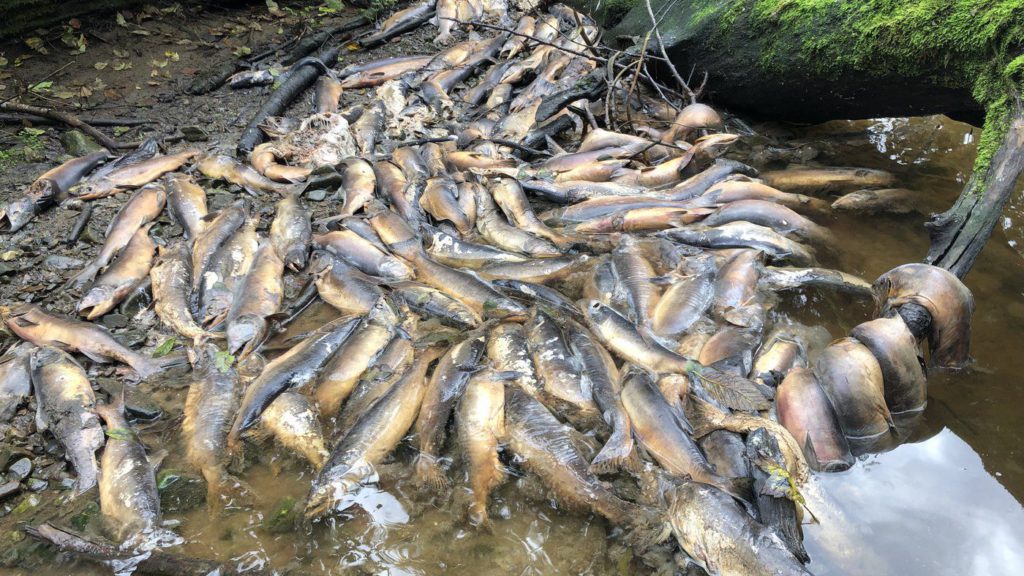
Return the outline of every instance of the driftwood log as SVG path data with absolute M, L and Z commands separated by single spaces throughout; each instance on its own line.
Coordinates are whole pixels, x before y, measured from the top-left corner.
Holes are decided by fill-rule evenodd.
M 1024 78 L 1024 5 L 1012 0 L 985 2 L 935 2 L 928 0 L 837 2 L 805 0 L 651 0 L 651 12 L 644 1 L 637 1 L 606 37 L 626 45 L 639 43 L 652 28 L 652 11 L 669 55 L 681 72 L 708 73 L 709 100 L 726 108 L 755 116 L 804 122 L 942 113 L 984 127 L 974 172 L 954 207 L 927 223 L 933 242 L 926 261 L 946 268 L 963 278 L 990 236 L 1024 166 L 1024 117 L 1020 100 Z

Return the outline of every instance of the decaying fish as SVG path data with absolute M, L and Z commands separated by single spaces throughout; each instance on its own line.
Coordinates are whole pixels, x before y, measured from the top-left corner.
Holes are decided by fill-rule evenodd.
M 715 280 L 717 272 L 713 257 L 701 255 L 686 263 L 686 275 L 676 280 L 665 290 L 652 312 L 652 322 L 651 327 L 655 334 L 666 337 L 678 337 L 688 330 L 692 324 L 702 317 L 712 304 L 715 294 Z
M 827 472 L 847 470 L 854 461 L 847 441 L 831 403 L 812 371 L 807 368 L 795 368 L 783 380 L 776 393 L 776 408 L 779 421 L 793 436 L 802 450 L 811 468 Z
M 237 371 L 231 366 L 216 363 L 218 351 L 214 345 L 207 345 L 204 349 L 195 374 L 189 386 L 182 425 L 186 459 L 191 466 L 201 472 L 207 483 L 207 506 L 210 511 L 214 510 L 229 479 L 226 469 L 228 459 L 227 438 L 241 397 L 242 387 Z
M 105 197 L 125 189 L 138 187 L 152 182 L 164 174 L 178 169 L 200 153 L 195 150 L 188 150 L 174 155 L 156 156 L 138 163 L 124 166 L 114 170 L 102 177 L 84 182 L 71 190 L 72 194 L 84 200 L 91 200 Z
M 30 397 L 32 393 L 30 361 L 30 355 L 36 347 L 27 341 L 13 346 L 0 358 L 0 424 L 8 422 L 14 415 L 20 405 Z
M 323 300 L 343 313 L 366 313 L 383 297 L 383 291 L 375 281 L 350 264 L 325 250 L 314 250 L 311 262 L 311 270 L 314 276 L 317 292 Z
M 95 451 L 104 445 L 104 434 L 99 420 L 95 414 L 96 400 L 91 383 L 82 367 L 67 353 L 44 344 L 32 352 L 30 358 L 31 378 L 36 397 L 37 407 L 36 424 L 40 431 L 49 430 L 64 448 L 66 459 L 71 463 L 77 474 L 75 494 L 82 494 L 97 484 L 98 468 Z
M 106 271 L 97 279 L 83 296 L 77 307 L 78 314 L 91 321 L 102 316 L 111 310 L 149 276 L 156 247 L 149 234 L 152 222 L 139 228 L 122 252 Z
M 101 464 L 99 483 L 99 493 L 100 507 L 103 517 L 116 541 L 123 541 L 138 533 L 152 530 L 160 520 L 160 500 L 157 488 L 155 465 L 150 461 L 145 449 L 124 416 L 123 394 L 115 404 L 97 405 L 94 410 L 106 424 L 106 438 Z
M 261 426 L 268 431 L 285 449 L 296 452 L 308 460 L 315 470 L 319 470 L 327 459 L 328 453 L 316 408 L 304 395 L 296 392 L 286 391 L 277 396 L 266 408 L 261 417 Z
M 170 213 L 182 228 L 187 239 L 193 239 L 199 236 L 206 226 L 207 206 L 207 199 L 206 192 L 186 175 L 178 173 L 173 173 L 164 177 L 165 184 L 167 189 L 167 203 Z
M 257 251 L 254 262 L 249 272 L 238 286 L 238 290 L 226 318 L 228 351 L 233 355 L 241 351 L 240 357 L 244 357 L 265 338 L 268 327 L 268 317 L 278 312 L 284 299 L 284 286 L 283 282 L 284 262 L 278 255 L 277 251 L 269 242 L 264 241 Z
M 224 180 L 241 187 L 251 193 L 256 194 L 260 192 L 272 192 L 282 194 L 290 192 L 290 187 L 273 181 L 261 174 L 251 167 L 243 164 L 228 156 L 222 155 L 207 155 L 200 160 L 196 166 L 199 171 L 208 178 L 216 180 Z
M 104 329 L 91 323 L 50 315 L 36 305 L 26 304 L 11 311 L 5 318 L 6 325 L 10 330 L 21 338 L 41 347 L 50 346 L 69 351 L 78 351 L 94 362 L 103 363 L 115 360 L 131 367 L 143 378 L 148 378 L 161 371 L 165 363 L 158 361 L 129 349 L 115 339 Z
M 191 340 L 197 346 L 212 335 L 200 326 L 192 315 L 189 302 L 191 277 L 188 249 L 180 242 L 162 249 L 150 273 L 156 313 L 161 320 L 180 335 Z
M 880 318 L 862 323 L 851 330 L 850 335 L 869 349 L 877 361 L 882 373 L 886 405 L 892 414 L 923 410 L 927 400 L 927 384 L 917 342 L 901 317 L 897 316 L 893 318 Z
M 827 167 L 829 168 L 806 168 L 771 171 L 761 173 L 761 178 L 770 186 L 790 192 L 813 194 L 841 192 L 866 188 L 890 188 L 895 182 L 895 176 L 887 171 L 859 168 Z
M 325 366 L 317 381 L 315 395 L 321 413 L 327 416 L 334 416 L 340 409 L 343 402 L 348 398 L 361 378 L 379 359 L 398 329 L 394 313 L 382 306 L 369 309 L 369 313 L 355 330 L 352 337 L 346 340 Z
M 289 269 L 297 271 L 305 267 L 307 255 L 312 235 L 309 210 L 302 203 L 297 194 L 285 194 L 277 205 L 275 217 L 270 228 L 270 240 L 278 256 Z
M 899 188 L 886 188 L 884 189 L 866 189 L 850 192 L 835 200 L 832 204 L 832 209 L 841 212 L 849 212 L 867 215 L 881 213 L 903 214 L 922 211 L 917 204 L 923 199 L 921 194 L 911 190 Z
M 63 200 L 69 192 L 87 173 L 110 156 L 105 150 L 70 160 L 42 174 L 27 188 L 24 196 L 20 199 L 11 201 L 0 209 L 0 233 L 16 233 L 38 213 Z
M 832 343 L 822 351 L 817 360 L 815 373 L 834 407 L 844 434 L 849 438 L 874 437 L 889 434 L 894 427 L 890 413 L 885 403 L 883 376 L 878 362 L 868 348 L 853 338 L 843 338 Z

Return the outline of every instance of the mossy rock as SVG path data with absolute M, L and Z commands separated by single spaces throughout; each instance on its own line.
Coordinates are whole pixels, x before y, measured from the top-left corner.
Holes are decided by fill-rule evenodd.
M 206 482 L 201 476 L 177 470 L 170 469 L 159 472 L 157 482 L 161 503 L 161 509 L 168 513 L 183 513 L 197 508 L 205 504 L 207 491 Z

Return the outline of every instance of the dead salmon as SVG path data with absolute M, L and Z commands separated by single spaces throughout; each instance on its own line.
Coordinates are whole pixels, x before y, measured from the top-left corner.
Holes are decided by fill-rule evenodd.
M 97 279 L 83 296 L 77 307 L 78 314 L 91 321 L 102 316 L 111 310 L 149 276 L 156 247 L 148 232 L 154 223 L 150 222 L 138 229 L 122 252 L 106 271 Z
M 426 251 L 432 258 L 444 265 L 461 268 L 479 269 L 486 265 L 514 263 L 524 263 L 529 261 L 528 257 L 499 249 L 488 245 L 468 242 L 454 235 L 437 228 L 425 226 L 424 229 L 427 246 Z
M 916 191 L 900 188 L 885 188 L 883 189 L 866 189 L 850 192 L 835 200 L 830 207 L 836 211 L 868 215 L 881 213 L 904 214 L 923 211 L 918 204 L 924 199 L 923 195 Z
M 671 408 L 646 372 L 630 366 L 624 373 L 621 391 L 621 401 L 630 419 L 635 436 L 647 452 L 670 474 L 715 486 L 736 497 L 746 501 L 751 501 L 750 481 L 745 478 L 726 478 L 718 475 L 687 432 L 690 426 L 683 416 Z
M 362 375 L 343 407 L 334 430 L 336 438 L 344 437 L 368 409 L 388 391 L 404 374 L 413 361 L 415 352 L 411 339 L 400 331 L 391 340 L 376 359 L 373 366 Z M 402 326 L 403 330 L 407 330 L 407 326 Z
M 258 218 L 250 218 L 237 230 L 215 251 L 200 280 L 196 318 L 203 327 L 219 327 L 226 317 L 234 303 L 236 290 L 250 272 L 258 250 L 260 240 L 256 232 Z M 196 293 L 192 292 L 192 300 L 196 300 Z
M 753 303 L 757 295 L 758 284 L 761 273 L 761 262 L 764 256 L 760 251 L 747 249 L 738 251 L 731 255 L 719 269 L 715 282 L 715 294 L 713 302 L 716 308 L 724 310 L 741 307 Z
M 337 113 L 343 89 L 341 82 L 336 78 L 329 75 L 322 75 L 317 81 L 315 89 L 315 99 L 314 112 L 319 114 L 332 113 Z
M 472 375 L 478 371 L 487 346 L 485 335 L 481 331 L 472 332 L 461 342 L 451 347 L 440 359 L 427 385 L 414 429 L 416 434 L 419 452 L 416 458 L 416 476 L 418 481 L 434 490 L 442 490 L 449 484 L 439 463 L 440 452 L 445 440 L 447 424 L 454 408 L 465 391 Z
M 799 240 L 826 247 L 831 246 L 834 242 L 831 232 L 826 228 L 819 225 L 781 204 L 763 200 L 751 199 L 732 202 L 723 206 L 705 218 L 702 223 L 709 226 L 718 226 L 731 222 L 744 221 L 770 228 L 778 233 L 794 237 Z
M 112 171 L 101 178 L 82 183 L 71 192 L 82 200 L 91 200 L 105 197 L 125 189 L 138 187 L 152 182 L 166 173 L 175 171 L 195 157 L 199 155 L 199 150 L 188 150 L 177 154 L 164 156 L 156 156 L 138 163 L 125 166 Z
M 491 492 L 505 479 L 505 469 L 498 456 L 499 444 L 505 439 L 505 428 L 504 417 L 505 379 L 502 374 L 489 369 L 485 369 L 472 374 L 459 402 L 455 419 L 460 450 L 466 462 L 468 481 L 473 497 L 469 512 L 469 521 L 476 526 L 486 526 L 488 522 L 487 504 Z
M 652 311 L 651 320 L 651 327 L 654 333 L 664 337 L 677 338 L 685 332 L 708 311 L 714 299 L 717 270 L 713 257 L 701 254 L 690 259 L 685 264 L 685 275 L 674 279 L 672 283 L 663 293 Z
M 334 511 L 343 510 L 353 504 L 351 498 L 361 486 L 375 482 L 377 478 L 375 467 L 393 450 L 413 425 L 426 390 L 426 374 L 429 366 L 443 350 L 437 348 L 430 348 L 421 352 L 399 380 L 366 411 L 333 449 L 327 462 L 314 480 L 305 508 L 306 517 L 312 519 Z
M 760 286 L 764 289 L 779 291 L 793 290 L 807 287 L 822 288 L 828 288 L 864 299 L 871 298 L 873 294 L 871 284 L 859 277 L 842 271 L 816 267 L 806 268 L 766 266 L 761 269 Z
M 734 221 L 719 226 L 711 227 L 697 224 L 665 231 L 660 233 L 675 241 L 695 246 L 717 249 L 724 248 L 748 248 L 761 251 L 772 261 L 792 263 L 797 266 L 813 266 L 816 262 L 815 253 L 813 249 L 803 244 L 791 240 L 767 227 L 739 221 Z
M 342 259 L 325 250 L 313 250 L 310 268 L 314 276 L 317 293 L 326 302 L 343 313 L 352 314 L 367 313 L 383 296 L 383 292 L 376 281 Z
M 226 317 L 228 352 L 242 357 L 246 356 L 260 344 L 268 332 L 268 317 L 280 311 L 284 296 L 284 263 L 270 243 L 265 240 L 259 246 L 253 263 L 248 273 L 238 286 L 232 305 Z
M 358 69 L 354 69 L 342 79 L 341 86 L 346 89 L 355 88 L 362 88 L 378 86 L 403 75 L 409 72 L 420 70 L 432 60 L 433 55 L 424 55 L 422 56 L 408 56 L 385 59 L 363 65 Z
M 562 280 L 581 270 L 587 266 L 591 258 L 583 253 L 572 256 L 560 256 L 551 258 L 535 259 L 522 262 L 488 264 L 478 269 L 479 276 L 486 280 L 516 280 L 537 283 L 547 283 Z
M 863 168 L 830 167 L 826 168 L 807 168 L 770 171 L 763 173 L 761 177 L 767 185 L 789 192 L 806 194 L 823 193 L 839 193 L 866 188 L 891 188 L 895 183 L 895 175 L 885 171 Z
M 234 452 L 238 449 L 241 434 L 257 423 L 262 413 L 276 397 L 286 390 L 300 388 L 312 382 L 323 366 L 335 352 L 350 336 L 360 321 L 359 317 L 343 316 L 324 325 L 283 354 L 267 364 L 263 371 L 247 388 L 228 438 L 229 448 Z
M 649 327 L 652 321 L 654 308 L 660 296 L 660 292 L 653 282 L 656 275 L 652 265 L 642 254 L 636 239 L 630 235 L 625 235 L 613 251 L 611 261 L 617 276 L 625 286 L 630 306 L 630 319 L 640 326 Z
M 525 325 L 528 350 L 547 401 L 552 403 L 556 409 L 567 417 L 569 421 L 584 427 L 593 427 L 594 423 L 601 421 L 601 411 L 594 399 L 593 391 L 584 378 L 584 372 L 578 364 L 578 360 L 571 350 L 568 341 L 553 317 L 540 309 L 534 309 Z
M 800 525 L 800 510 L 795 500 L 799 498 L 790 495 L 788 490 L 776 488 L 781 477 L 777 470 L 785 467 L 784 457 L 776 440 L 766 429 L 760 428 L 748 433 L 746 443 L 746 454 L 749 461 L 754 483 L 754 491 L 760 522 L 776 532 L 793 555 L 802 562 L 808 562 L 810 558 L 803 544 L 803 536 Z
M 755 199 L 781 204 L 801 214 L 810 215 L 828 215 L 832 209 L 829 204 L 819 199 L 799 194 L 783 192 L 765 184 L 747 179 L 736 179 L 723 181 L 715 184 L 700 195 L 688 200 L 687 204 L 692 207 L 708 207 L 716 205 L 722 205 L 741 200 Z
M 203 351 L 186 396 L 182 426 L 186 459 L 189 465 L 201 472 L 207 483 L 207 508 L 213 511 L 229 479 L 226 469 L 228 459 L 227 446 L 227 437 L 238 407 L 243 387 L 237 372 L 232 366 L 217 365 L 216 356 L 219 352 L 214 345 L 207 345 Z
M 851 330 L 850 335 L 869 349 L 878 362 L 882 375 L 886 405 L 893 414 L 924 410 L 927 400 L 927 383 L 917 341 L 901 318 L 897 316 L 893 318 L 879 318 L 860 324 Z
M 253 194 L 257 194 L 261 192 L 271 192 L 284 194 L 290 191 L 291 187 L 273 181 L 249 166 L 245 165 L 227 155 L 207 155 L 197 163 L 196 168 L 205 176 L 213 180 L 223 180 L 236 185 Z
M 212 335 L 200 326 L 192 316 L 190 302 L 190 288 L 191 274 L 188 261 L 188 249 L 180 242 L 162 249 L 150 273 L 156 313 L 159 318 L 176 332 L 196 345 L 200 344 Z
M 379 101 L 364 105 L 362 114 L 351 126 L 352 134 L 361 155 L 368 156 L 373 154 L 377 143 L 384 131 L 385 111 L 383 103 Z
M 362 272 L 368 275 L 398 281 L 411 279 L 414 273 L 405 262 L 382 250 L 353 231 L 345 229 L 312 236 L 312 241 L 315 246 L 325 249 L 338 257 L 346 260 Z
M 64 317 L 50 315 L 38 306 L 30 304 L 25 304 L 13 310 L 6 316 L 5 321 L 8 328 L 19 337 L 41 347 L 50 346 L 69 351 L 78 351 L 94 362 L 103 363 L 115 360 L 131 367 L 143 378 L 148 378 L 162 370 L 162 363 L 125 347 L 100 326 Z
M 573 443 L 572 433 L 568 427 L 560 422 L 541 404 L 517 386 L 507 386 L 505 390 L 505 421 L 509 446 L 512 451 L 520 460 L 524 468 L 538 477 L 552 493 L 559 505 L 569 509 L 579 509 L 591 511 L 604 517 L 616 525 L 633 526 L 643 523 L 648 513 L 640 506 L 620 499 L 590 471 L 587 462 Z
M 704 104 L 696 103 L 684 107 L 672 122 L 670 126 L 663 134 L 661 139 L 662 143 L 671 143 L 681 140 L 687 140 L 696 132 L 703 129 L 720 127 L 722 123 L 721 116 L 712 108 Z
M 71 356 L 60 350 L 44 345 L 32 352 L 30 358 L 31 379 L 37 402 L 36 427 L 41 431 L 49 431 L 64 448 L 64 457 L 70 462 L 76 473 L 75 494 L 79 495 L 89 490 L 97 483 L 98 469 L 95 451 L 104 445 L 104 434 L 99 420 L 94 412 L 96 400 L 92 385 L 83 369 Z
M 307 256 L 312 235 L 310 211 L 304 206 L 297 194 L 285 194 L 277 204 L 275 217 L 269 231 L 270 241 L 278 256 L 290 270 L 297 271 L 305 267 Z
M 316 408 L 303 394 L 286 390 L 272 401 L 263 412 L 260 421 L 262 426 L 286 449 L 302 456 L 317 470 L 322 467 L 328 456 L 328 451 Z
M 134 432 L 124 414 L 123 394 L 115 404 L 97 405 L 94 410 L 106 424 L 106 439 L 102 456 L 99 483 L 100 510 L 107 525 L 116 541 L 121 542 L 136 534 L 156 528 L 160 520 L 160 499 L 157 489 L 155 466 L 150 460 L 143 445 Z
M 469 329 L 478 325 L 482 320 L 470 308 L 443 292 L 429 286 L 412 282 L 404 282 L 391 285 L 392 294 L 398 301 L 403 302 L 411 311 L 422 316 L 436 318 L 443 324 L 462 329 Z
M 165 185 L 167 189 L 167 203 L 169 211 L 174 219 L 182 228 L 186 238 L 193 239 L 199 236 L 204 229 L 207 222 L 206 217 L 208 213 L 206 192 L 189 177 L 179 173 L 172 173 L 164 177 Z
M 499 210 L 490 192 L 480 186 L 475 191 L 477 212 L 476 225 L 481 235 L 493 245 L 503 250 L 520 253 L 537 258 L 542 258 L 558 256 L 562 253 L 557 247 L 548 241 L 538 237 L 509 224 Z
M 494 200 L 511 223 L 522 229 L 535 235 L 546 239 L 557 245 L 564 245 L 571 243 L 573 239 L 555 231 L 543 224 L 534 212 L 522 188 L 517 180 L 510 178 L 493 178 L 488 188 Z
M 757 382 L 776 387 L 782 382 L 788 372 L 796 368 L 807 366 L 807 359 L 804 345 L 795 337 L 782 330 L 777 330 L 766 337 L 754 360 L 751 376 Z
M 279 153 L 274 142 L 265 142 L 258 145 L 250 152 L 249 159 L 251 165 L 257 172 L 276 182 L 285 183 L 291 183 L 304 180 L 312 173 L 312 169 L 305 167 L 282 164 L 278 162 Z
M 204 275 L 211 261 L 217 252 L 246 222 L 249 218 L 250 207 L 246 200 L 240 199 L 230 206 L 225 208 L 209 221 L 202 233 L 192 241 L 190 264 L 191 262 L 192 290 L 198 290 L 202 284 Z
M 776 395 L 776 408 L 779 422 L 788 430 L 802 450 L 811 468 L 826 472 L 847 470 L 854 462 L 847 440 L 843 433 L 834 409 L 831 403 L 811 369 L 801 367 L 791 370 L 779 386 Z
M 162 185 L 154 184 L 144 187 L 136 192 L 121 208 L 107 227 L 104 243 L 96 257 L 68 282 L 73 285 L 80 286 L 90 281 L 114 259 L 129 243 L 139 228 L 156 219 L 163 210 L 166 199 L 166 193 Z
M 333 416 L 338 413 L 342 405 L 351 394 L 360 379 L 376 362 L 397 331 L 396 319 L 393 312 L 381 307 L 371 309 L 355 330 L 352 337 L 346 340 L 325 366 L 322 372 L 318 377 L 314 394 L 321 413 L 327 416 Z
M 447 220 L 453 224 L 460 234 L 466 236 L 472 231 L 473 223 L 469 215 L 465 213 L 459 203 L 460 187 L 452 178 L 446 176 L 430 178 L 426 181 L 422 194 L 419 199 L 419 204 L 425 212 L 431 215 L 438 222 Z
M 0 233 L 16 233 L 38 213 L 65 199 L 71 189 L 91 170 L 110 157 L 109 152 L 101 151 L 70 160 L 42 174 L 26 189 L 24 196 L 20 199 L 11 201 L 0 209 Z
M 32 395 L 31 374 L 29 358 L 35 346 L 28 342 L 22 342 L 10 347 L 3 356 L 0 356 L 0 424 L 8 423 L 22 404 Z
M 890 412 L 885 403 L 883 377 L 880 366 L 869 349 L 853 338 L 843 338 L 832 343 L 821 352 L 817 360 L 815 373 L 835 409 L 844 433 L 848 438 L 861 438 L 887 435 L 895 428 Z

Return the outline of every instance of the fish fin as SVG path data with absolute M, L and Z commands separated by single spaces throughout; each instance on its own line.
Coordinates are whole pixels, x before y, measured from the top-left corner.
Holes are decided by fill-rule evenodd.
M 815 470 L 821 470 L 821 464 L 816 453 L 810 434 L 806 434 L 803 449 L 806 458 L 810 467 Z
M 93 281 L 99 271 L 99 267 L 94 262 L 90 262 L 89 264 L 74 276 L 69 279 L 65 285 L 66 289 L 80 288 L 84 287 L 85 284 Z
M 590 467 L 591 472 L 601 475 L 610 474 L 619 470 L 625 470 L 631 472 L 638 472 L 642 467 L 642 460 L 636 450 L 637 446 L 633 440 L 631 432 L 623 432 L 621 425 L 613 427 L 612 435 L 591 462 Z
M 420 483 L 438 492 L 447 491 L 450 487 L 450 481 L 445 475 L 441 467 L 439 459 L 435 456 L 420 452 L 415 459 L 415 471 L 417 479 Z

